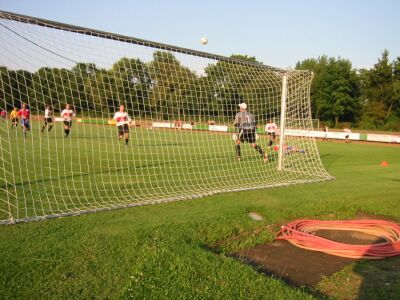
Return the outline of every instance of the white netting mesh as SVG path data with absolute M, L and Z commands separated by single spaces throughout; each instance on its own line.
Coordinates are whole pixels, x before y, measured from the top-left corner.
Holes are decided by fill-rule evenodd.
M 309 93 L 312 74 L 305 71 L 286 71 L 262 65 L 126 37 L 0 12 L 0 108 L 10 112 L 14 106 L 20 109 L 25 102 L 30 110 L 30 130 L 24 135 L 20 123 L 17 128 L 11 126 L 11 120 L 0 123 L 0 219 L 2 223 L 66 215 L 113 208 L 192 198 L 221 192 L 278 186 L 331 179 L 323 167 L 313 138 L 291 136 L 290 130 L 312 130 Z M 241 145 L 241 161 L 236 160 L 234 134 L 240 135 L 240 129 L 232 125 L 241 102 L 246 103 L 257 124 L 256 128 L 259 138 L 256 142 L 262 149 L 254 149 L 244 141 Z M 275 122 L 280 128 L 283 76 L 287 76 L 284 139 L 278 143 L 279 127 L 275 142 L 269 148 L 269 138 L 264 129 L 267 122 Z M 125 134 L 118 140 L 118 131 L 112 120 L 121 103 L 136 125 L 130 127 L 128 147 L 124 143 Z M 69 135 L 65 138 L 64 121 L 59 115 L 67 103 L 76 114 Z M 43 131 L 45 106 L 50 106 L 54 113 L 54 127 L 48 132 L 50 124 Z M 279 143 L 282 148 L 282 168 L 278 171 Z M 263 161 L 263 150 L 268 156 L 268 162 Z

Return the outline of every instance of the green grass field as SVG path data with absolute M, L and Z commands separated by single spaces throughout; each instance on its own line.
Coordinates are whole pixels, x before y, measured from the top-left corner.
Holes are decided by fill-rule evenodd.
M 129 147 L 116 138 L 118 132 L 114 126 L 73 124 L 71 137 L 64 138 L 62 124 L 57 122 L 51 133 L 40 133 L 41 123 L 33 121 L 31 130 L 24 139 L 21 128 L 12 130 L 0 123 L 0 132 L 3 137 L 3 142 L 0 148 L 0 168 L 6 171 L 0 177 L 0 199 L 6 199 L 0 202 L 0 221 L 10 219 L 9 210 L 14 220 L 77 212 L 102 208 L 114 208 L 122 205 L 141 204 L 206 195 L 227 191 L 260 188 L 258 187 L 321 180 L 328 177 L 319 160 L 317 151 L 313 144 L 306 140 L 295 139 L 291 141 L 308 152 L 304 153 L 293 153 L 285 157 L 285 165 L 288 171 L 277 171 L 277 153 L 269 149 L 270 163 L 263 163 L 262 157 L 248 145 L 242 145 L 243 162 L 235 161 L 235 146 L 230 134 L 212 133 L 204 131 L 170 130 L 139 128 L 131 128 Z M 259 139 L 265 150 L 267 138 Z
M 279 279 L 268 277 L 229 256 L 230 252 L 273 240 L 275 232 L 268 230 L 267 225 L 280 224 L 299 218 L 332 219 L 350 219 L 359 211 L 388 216 L 400 221 L 400 147 L 390 147 L 379 144 L 350 144 L 327 142 L 318 144 L 322 160 L 328 171 L 337 180 L 319 183 L 221 194 L 198 199 L 132 208 L 65 218 L 0 227 L 0 298 L 6 299 L 69 298 L 196 299 L 301 299 L 324 298 L 323 294 L 342 299 L 396 299 L 400 293 L 400 273 L 398 269 L 391 270 L 393 265 L 399 266 L 399 258 L 380 262 L 359 262 L 325 280 L 314 290 L 308 288 L 298 289 L 289 286 Z M 223 244 L 217 254 L 209 250 L 216 242 L 238 235 L 242 237 Z M 254 222 L 246 215 L 250 211 L 256 211 L 264 217 L 264 221 Z M 43 179 L 36 190 L 52 188 Z M 389 167 L 379 167 L 382 160 L 389 162 Z M 74 156 L 74 150 L 67 155 Z

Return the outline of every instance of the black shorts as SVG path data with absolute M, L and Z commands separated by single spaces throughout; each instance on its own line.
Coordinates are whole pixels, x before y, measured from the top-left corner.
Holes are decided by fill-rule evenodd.
M 64 121 L 64 126 L 68 126 L 70 129 L 72 126 L 72 121 Z
M 268 136 L 272 136 L 274 139 L 276 137 L 276 133 L 274 132 L 267 132 L 267 134 Z
M 12 118 L 11 120 L 14 124 L 15 122 L 18 123 L 18 118 Z
M 240 137 L 240 141 L 242 142 L 255 143 L 256 141 L 256 134 L 255 129 L 242 129 L 241 131 L 241 135 L 239 132 Z
M 124 125 L 117 126 L 118 130 L 118 133 L 120 136 L 126 134 L 124 133 L 129 133 L 129 128 L 128 124 L 124 124 Z
M 44 120 L 45 124 L 49 123 L 53 123 L 53 119 L 51 117 L 49 118 L 45 118 Z

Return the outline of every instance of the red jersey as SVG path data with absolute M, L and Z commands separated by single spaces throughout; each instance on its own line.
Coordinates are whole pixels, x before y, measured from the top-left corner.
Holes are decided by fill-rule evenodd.
M 30 117 L 30 113 L 29 109 L 20 109 L 18 112 L 18 116 L 23 119 L 29 119 Z

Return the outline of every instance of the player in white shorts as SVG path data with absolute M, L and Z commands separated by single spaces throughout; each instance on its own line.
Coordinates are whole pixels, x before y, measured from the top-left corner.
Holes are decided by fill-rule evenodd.
M 323 139 L 322 137 L 322 141 L 328 141 L 328 132 L 329 130 L 327 126 L 325 125 L 323 130 L 324 134 Z
M 346 143 L 350 143 L 350 141 L 349 137 L 351 133 L 351 130 L 348 128 L 346 128 L 343 130 L 345 134 L 345 141 Z
M 48 125 L 48 131 L 49 133 L 53 126 L 53 111 L 51 107 L 50 106 L 46 106 L 45 110 L 44 123 L 43 128 L 42 126 L 41 132 L 44 132 L 44 130 Z

